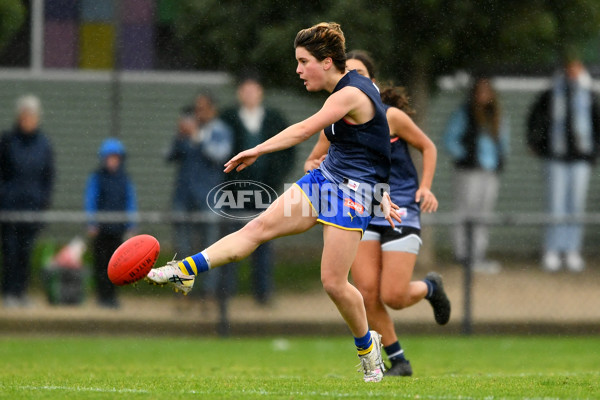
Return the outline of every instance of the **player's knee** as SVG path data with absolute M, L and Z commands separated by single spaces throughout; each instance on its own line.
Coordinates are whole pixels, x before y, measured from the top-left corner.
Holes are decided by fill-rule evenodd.
M 258 242 L 262 242 L 264 237 L 266 236 L 266 226 L 264 222 L 260 217 L 254 219 L 250 221 L 243 227 L 241 231 L 248 237 L 258 241 Z
M 345 288 L 345 283 L 336 277 L 330 274 L 321 274 L 321 280 L 322 284 L 325 291 L 331 298 L 336 298 L 340 296 L 342 292 Z
M 391 291 L 382 291 L 381 295 L 381 299 L 384 304 L 391 308 L 395 310 L 399 310 L 408 307 L 410 304 L 410 300 L 409 296 L 402 293 Z

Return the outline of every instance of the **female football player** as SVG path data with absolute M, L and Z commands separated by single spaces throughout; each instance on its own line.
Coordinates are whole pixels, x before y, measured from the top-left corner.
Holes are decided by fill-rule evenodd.
M 393 202 L 398 205 L 402 221 L 399 226 L 393 227 L 376 217 L 372 219 L 359 245 L 358 252 L 351 269 L 353 281 L 363 296 L 370 326 L 382 334 L 382 342 L 391 364 L 385 375 L 402 376 L 412 376 L 412 367 L 405 357 L 395 332 L 393 323 L 385 306 L 398 310 L 413 305 L 426 297 L 433 307 L 435 320 L 440 324 L 447 324 L 450 314 L 450 304 L 444 291 L 441 277 L 433 271 L 420 281 L 411 281 L 418 253 L 421 245 L 420 232 L 420 212 L 435 212 L 439 203 L 431 190 L 435 170 L 437 153 L 435 145 L 410 118 L 411 110 L 403 88 L 389 86 L 381 91 L 390 130 L 388 139 L 391 144 L 391 154 L 390 191 Z M 374 64 L 370 56 L 364 51 L 348 52 L 347 68 L 374 80 Z M 329 144 L 322 133 L 305 164 L 305 170 L 315 168 L 324 160 Z M 420 183 L 408 150 L 409 145 L 422 153 L 423 165 L 422 178 Z
M 324 289 L 335 304 L 353 334 L 364 374 L 364 381 L 380 381 L 383 376 L 380 335 L 374 331 L 369 331 L 363 299 L 359 291 L 348 280 L 349 271 L 363 233 L 371 219 L 371 206 L 379 201 L 385 218 L 393 225 L 392 219 L 400 220 L 386 192 L 378 196 L 377 185 L 388 180 L 390 164 L 390 150 L 389 131 L 384 109 L 377 89 L 371 81 L 355 72 L 346 72 L 345 38 L 338 23 L 321 23 L 298 32 L 294 42 L 297 65 L 296 71 L 308 91 L 313 92 L 324 90 L 331 93 L 320 110 L 308 118 L 291 126 L 257 146 L 239 153 L 225 164 L 225 172 L 240 171 L 252 165 L 261 155 L 288 148 L 304 141 L 323 130 L 331 143 L 328 156 L 318 170 L 311 171 L 299 180 L 263 213 L 239 230 L 221 239 L 200 253 L 152 270 L 147 277 L 150 282 L 161 285 L 170 284 L 180 290 L 189 291 L 197 274 L 227 263 L 240 260 L 253 252 L 261 243 L 278 237 L 304 232 L 319 223 L 323 224 L 324 243 L 321 262 L 321 278 Z

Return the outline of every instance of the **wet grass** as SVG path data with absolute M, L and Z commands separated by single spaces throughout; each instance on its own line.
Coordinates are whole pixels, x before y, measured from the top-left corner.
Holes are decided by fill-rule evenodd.
M 372 398 L 393 399 L 524 399 L 541 398 L 564 399 L 600 399 L 600 367 L 597 350 L 600 346 L 600 337 L 408 337 L 402 341 L 415 372 L 412 378 L 387 378 L 379 384 L 365 384 L 354 367 L 357 363 L 351 338 L 238 338 L 222 339 L 204 338 L 26 337 L 22 338 L 2 337 L 0 341 L 0 399 L 186 399 L 191 398 L 214 399 L 358 399 Z

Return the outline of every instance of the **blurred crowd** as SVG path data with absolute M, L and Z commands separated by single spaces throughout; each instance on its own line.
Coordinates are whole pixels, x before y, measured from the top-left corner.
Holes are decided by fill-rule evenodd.
M 223 171 L 223 163 L 235 153 L 264 141 L 286 127 L 287 123 L 280 110 L 264 105 L 264 89 L 260 77 L 252 72 L 241 76 L 237 85 L 237 102 L 221 112 L 214 96 L 210 92 L 200 91 L 190 103 L 182 107 L 170 147 L 166 152 L 166 162 L 176 163 L 177 170 L 172 199 L 174 245 L 177 255 L 190 254 L 209 245 L 223 235 L 248 221 L 242 218 L 236 223 L 226 223 L 196 220 L 189 217 L 193 213 L 209 211 L 207 196 L 212 189 L 227 181 L 252 181 L 267 185 L 275 191 L 282 192 L 287 166 L 293 164 L 294 149 L 263 157 L 251 170 L 226 175 Z M 111 255 L 122 242 L 137 233 L 136 216 L 138 208 L 135 184 L 126 169 L 126 148 L 117 137 L 109 137 L 101 143 L 98 150 L 98 166 L 89 174 L 83 193 L 83 206 L 87 216 L 86 241 L 74 239 L 52 261 L 50 272 L 45 271 L 43 279 L 52 280 L 62 293 L 49 293 L 49 302 L 77 304 L 83 300 L 83 293 L 68 286 L 83 286 L 84 276 L 77 276 L 76 268 L 81 267 L 82 249 L 89 248 L 92 260 L 92 277 L 98 306 L 109 308 L 119 308 L 117 289 L 109 280 L 106 271 Z M 27 95 L 17 99 L 14 126 L 3 133 L 0 142 L 0 212 L 46 211 L 51 205 L 55 168 L 51 140 L 41 127 L 42 105 L 38 96 Z M 37 222 L 14 221 L 5 217 L 0 224 L 2 268 L 2 306 L 6 308 L 31 307 L 32 302 L 28 292 L 32 269 L 32 257 L 37 234 L 43 226 Z M 270 304 L 274 290 L 273 275 L 274 258 L 272 245 L 268 243 L 259 247 L 250 261 L 254 297 L 259 305 Z M 199 284 L 192 298 L 227 298 L 236 292 L 239 266 L 231 264 L 222 268 Z M 101 212 L 119 212 L 126 216 L 119 222 L 109 222 L 97 217 Z M 256 209 L 255 197 L 239 204 L 243 209 Z
M 282 193 L 285 175 L 294 161 L 294 149 L 263 156 L 255 165 L 239 173 L 223 174 L 223 163 L 239 151 L 255 146 L 284 129 L 288 124 L 282 113 L 264 103 L 264 88 L 259 75 L 250 73 L 240 77 L 237 83 L 237 102 L 220 110 L 216 99 L 210 92 L 202 91 L 189 103 L 182 106 L 166 156 L 166 162 L 175 164 L 177 170 L 171 205 L 175 217 L 173 242 L 177 255 L 188 255 L 202 249 L 246 222 L 241 218 L 237 224 L 193 220 L 185 217 L 191 213 L 210 211 L 206 198 L 212 189 L 225 182 L 252 181 L 267 185 L 278 193 Z M 582 250 L 584 228 L 576 218 L 585 212 L 590 177 L 600 146 L 600 106 L 597 94 L 592 91 L 592 80 L 583 63 L 577 58 L 570 58 L 552 75 L 550 87 L 539 95 L 529 109 L 526 142 L 531 152 L 543 160 L 547 213 L 558 221 L 547 226 L 543 242 L 540 246 L 540 267 L 546 272 L 556 272 L 564 268 L 572 272 L 582 272 L 586 266 Z M 491 78 L 475 76 L 464 100 L 447 121 L 441 145 L 453 161 L 454 209 L 458 217 L 476 221 L 477 217 L 493 213 L 497 204 L 502 169 L 510 160 L 510 116 L 504 112 Z M 92 276 L 98 306 L 112 308 L 119 307 L 118 293 L 106 275 L 107 264 L 113 252 L 124 240 L 137 232 L 135 214 L 138 209 L 135 185 L 126 168 L 127 150 L 117 137 L 109 137 L 98 148 L 98 164 L 90 173 L 82 193 L 84 209 L 88 217 L 86 242 L 93 260 Z M 16 100 L 14 125 L 2 133 L 0 140 L 0 212 L 34 212 L 48 210 L 51 204 L 55 172 L 51 133 L 46 133 L 41 125 L 42 107 L 39 97 L 26 95 Z M 9 218 L 0 218 L 2 306 L 8 308 L 32 306 L 28 292 L 31 275 L 32 254 L 42 225 L 36 222 L 13 221 Z M 453 247 L 455 259 L 462 263 L 470 262 L 476 272 L 493 274 L 502 271 L 500 261 L 488 259 L 489 232 L 486 224 L 474 224 L 471 243 L 463 223 L 454 226 Z M 253 296 L 258 304 L 267 305 L 272 301 L 274 291 L 273 268 L 275 261 L 271 242 L 261 245 L 249 260 Z M 231 264 L 207 275 L 194 291 L 200 299 L 229 297 L 235 293 L 239 266 Z M 120 222 L 97 221 L 96 214 L 107 211 L 123 212 L 129 217 Z M 256 206 L 251 199 L 244 206 L 254 210 Z

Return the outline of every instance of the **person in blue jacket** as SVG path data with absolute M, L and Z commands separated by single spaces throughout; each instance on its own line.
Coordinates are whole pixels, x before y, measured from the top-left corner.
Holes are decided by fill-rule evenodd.
M 109 138 L 102 143 L 99 149 L 100 167 L 89 175 L 85 191 L 85 210 L 88 215 L 88 236 L 93 239 L 94 278 L 98 300 L 100 307 L 115 308 L 119 306 L 115 287 L 108 278 L 107 273 L 108 262 L 113 253 L 125 238 L 132 235 L 136 226 L 134 217 L 137 211 L 137 203 L 135 187 L 131 179 L 125 170 L 124 161 L 126 154 L 125 147 L 117 138 Z M 96 217 L 98 212 L 125 212 L 128 216 L 127 220 L 120 222 L 97 222 Z
M 27 95 L 17 99 L 15 127 L 3 134 L 0 140 L 0 212 L 33 212 L 46 210 L 50 204 L 54 179 L 54 158 L 51 144 L 47 136 L 40 130 L 41 104 L 38 97 L 31 95 Z M 36 222 L 12 221 L 3 221 L 0 225 L 2 237 L 2 286 L 3 306 L 8 308 L 30 306 L 31 302 L 27 295 L 31 265 L 31 255 L 41 224 Z

